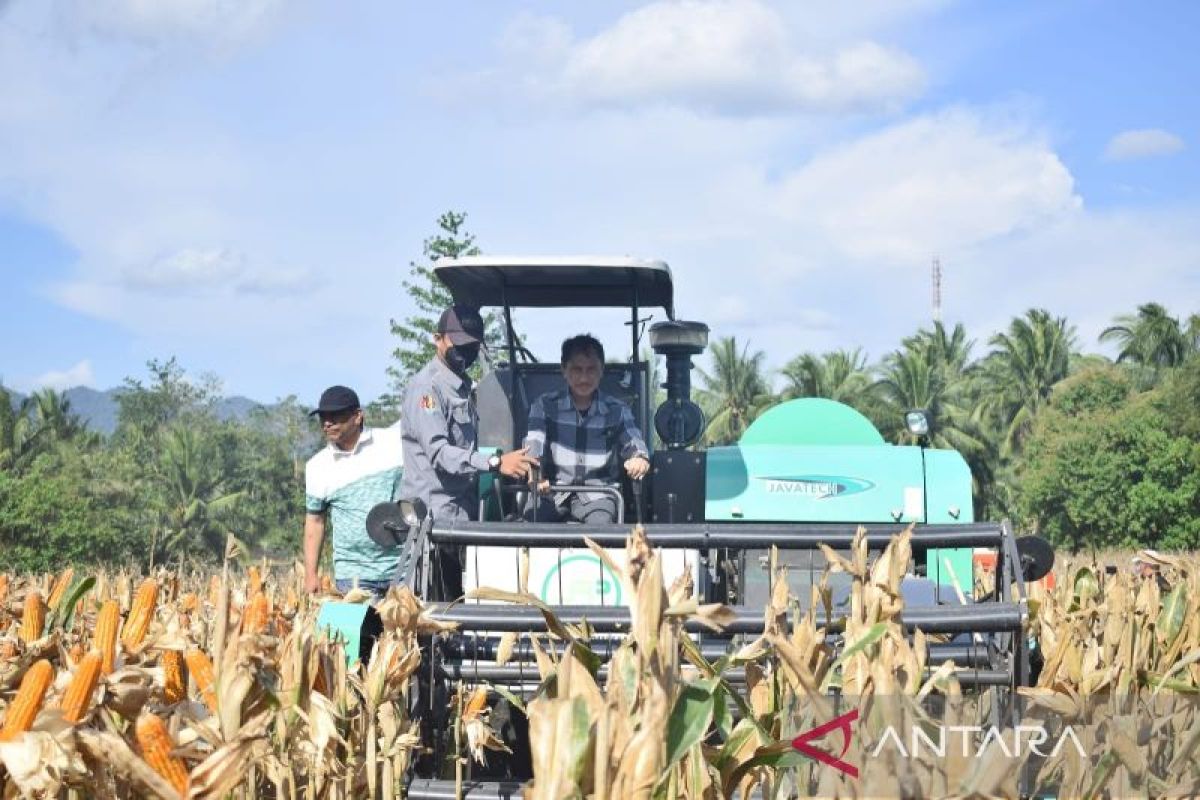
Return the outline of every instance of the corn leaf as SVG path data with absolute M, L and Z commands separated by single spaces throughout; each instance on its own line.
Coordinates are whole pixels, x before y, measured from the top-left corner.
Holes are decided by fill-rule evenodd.
M 701 740 L 712 722 L 714 713 L 714 688 L 716 683 L 710 679 L 709 681 L 698 681 L 685 685 L 675 702 L 667 725 L 667 760 L 666 765 L 668 769 L 681 759 L 685 753 Z
M 1164 645 L 1169 647 L 1174 641 L 1183 627 L 1187 610 L 1188 601 L 1186 583 L 1180 582 L 1174 588 L 1164 601 L 1157 619 L 1156 628 Z

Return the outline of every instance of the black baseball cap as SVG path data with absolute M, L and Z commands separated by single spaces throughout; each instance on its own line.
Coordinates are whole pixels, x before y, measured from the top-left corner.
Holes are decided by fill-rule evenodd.
M 484 329 L 483 322 L 478 310 L 469 306 L 456 304 L 446 309 L 439 319 L 436 332 L 447 336 L 454 345 L 468 345 L 482 342 L 484 338 Z
M 331 413 L 361 408 L 358 396 L 352 389 L 339 385 L 335 385 L 328 388 L 322 393 L 317 408 L 310 412 L 310 416 L 322 413 Z

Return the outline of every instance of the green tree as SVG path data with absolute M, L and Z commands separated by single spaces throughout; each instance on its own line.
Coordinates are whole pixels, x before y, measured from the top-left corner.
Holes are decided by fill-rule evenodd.
M 38 444 L 37 429 L 30 413 L 30 398 L 25 398 L 15 405 L 12 395 L 6 388 L 0 385 L 0 470 L 18 471 L 24 468 L 37 453 Z
M 187 379 L 185 371 L 174 356 L 166 361 L 151 359 L 146 365 L 151 377 L 149 384 L 131 377 L 126 378 L 117 396 L 118 414 L 115 437 L 121 445 L 133 447 L 148 461 L 153 457 L 158 437 L 172 423 L 189 413 L 211 413 L 215 405 L 217 390 L 212 381 L 199 383 Z
M 925 351 L 928 359 L 951 380 L 969 373 L 971 368 L 970 356 L 975 342 L 968 339 L 964 326 L 958 322 L 949 332 L 941 321 L 936 321 L 932 329 L 921 329 L 914 335 L 906 338 L 901 342 L 904 349 Z
M 194 382 L 174 359 L 149 362 L 150 381 L 127 378 L 119 401 L 118 428 L 110 446 L 139 466 L 131 480 L 137 490 L 136 514 L 147 544 L 142 549 L 157 563 L 181 557 L 220 559 L 227 534 L 232 533 L 250 549 L 294 550 L 302 507 L 303 460 L 316 446 L 314 427 L 294 397 L 286 398 L 273 407 L 255 410 L 246 421 L 220 420 L 215 410 L 220 386 L 213 378 Z
M 81 420 L 72 411 L 64 393 L 46 389 L 35 391 L 14 407 L 9 391 L 0 386 L 0 468 L 22 471 L 39 455 L 55 447 L 60 443 L 75 440 L 88 434 Z M 94 435 L 89 435 L 89 441 L 97 439 Z
M 34 392 L 30 397 L 30 410 L 37 429 L 53 440 L 60 441 L 71 439 L 83 433 L 85 429 L 83 422 L 72 410 L 65 393 L 46 388 Z
M 923 408 L 930 421 L 928 443 L 932 448 L 957 450 L 969 464 L 974 480 L 974 491 L 977 507 L 981 506 L 993 478 L 995 447 L 987 437 L 982 423 L 971 407 L 967 384 L 948 369 L 933 349 L 914 339 L 909 341 L 910 347 L 895 352 L 886 358 L 874 387 L 879 403 L 875 410 L 875 423 L 886 439 L 901 444 L 917 444 L 917 439 L 908 431 L 905 421 L 906 411 Z
M 710 346 L 712 363 L 711 374 L 696 367 L 703 386 L 698 393 L 698 398 L 709 419 L 704 438 L 707 444 L 729 444 L 737 441 L 753 420 L 772 403 L 773 399 L 763 373 L 762 363 L 765 357 L 762 351 L 749 352 L 749 344 L 739 351 L 735 337 L 720 338 Z
M 160 491 L 164 504 L 152 538 L 152 553 L 156 561 L 162 560 L 162 556 L 200 548 L 217 558 L 223 551 L 227 535 L 234 532 L 234 512 L 247 493 L 236 486 L 236 465 L 232 459 L 235 441 L 231 441 L 231 431 L 218 429 L 225 426 L 208 426 L 208 430 L 199 430 L 192 425 L 174 425 L 164 433 L 153 479 Z
M 438 232 L 423 242 L 423 261 L 410 261 L 410 277 L 401 284 L 416 305 L 416 312 L 401 322 L 391 320 L 391 333 L 401 341 L 393 352 L 393 364 L 386 369 L 392 382 L 394 404 L 402 393 L 406 381 L 434 357 L 435 353 L 432 337 L 440 314 L 453 300 L 449 290 L 436 278 L 432 266 L 437 259 L 476 255 L 480 253 L 474 236 L 464 229 L 467 214 L 448 210 L 437 219 Z
M 1176 366 L 1183 362 L 1194 348 L 1187 331 L 1181 325 L 1178 319 L 1170 315 L 1166 308 L 1157 303 L 1149 302 L 1138 306 L 1137 315 L 1123 315 L 1116 318 L 1116 324 L 1105 329 L 1099 336 L 1101 342 L 1113 341 L 1119 345 L 1118 362 L 1129 361 L 1139 365 L 1156 369 Z
M 831 399 L 861 408 L 869 404 L 869 397 L 872 392 L 872 382 L 865 355 L 859 347 L 853 350 L 837 350 L 820 355 L 804 353 L 794 358 L 785 365 L 781 372 L 786 382 L 782 394 L 783 399 L 806 397 L 817 397 Z
M 992 415 L 994 421 L 1002 431 L 1001 450 L 1007 456 L 1018 452 L 1038 413 L 1045 404 L 1054 386 L 1068 375 L 1072 353 L 1075 347 L 1075 332 L 1064 317 L 1055 318 L 1045 309 L 1029 309 L 1024 316 L 1012 319 L 1007 331 L 993 336 L 990 342 L 993 348 L 982 364 L 987 386 L 984 412 Z
M 1085 547 L 1121 548 L 1150 547 L 1191 549 L 1200 546 L 1200 442 L 1171 432 L 1168 421 L 1150 394 L 1134 395 L 1129 377 L 1111 368 L 1084 372 L 1063 382 L 1055 391 L 1045 411 L 1039 415 L 1026 444 L 1019 470 L 1018 506 L 1026 524 L 1058 544 L 1078 550 Z
M 1192 358 L 1179 367 L 1173 370 L 1156 393 L 1155 401 L 1163 412 L 1169 430 L 1178 435 L 1184 436 L 1196 441 L 1200 441 L 1200 358 Z
M 143 500 L 131 479 L 135 464 L 110 447 L 80 448 L 64 447 L 38 454 L 23 474 L 0 468 L 0 550 L 4 555 L 4 569 L 19 572 L 59 571 L 64 564 L 93 564 L 126 565 L 132 560 L 141 560 L 147 542 L 137 509 Z

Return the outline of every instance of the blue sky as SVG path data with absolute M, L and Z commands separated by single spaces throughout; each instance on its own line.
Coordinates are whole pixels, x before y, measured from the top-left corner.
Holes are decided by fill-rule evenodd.
M 861 346 L 875 359 L 930 319 L 929 262 L 936 253 L 944 266 L 944 317 L 964 322 L 982 354 L 987 337 L 1032 305 L 1069 317 L 1087 349 L 1114 316 L 1156 299 L 1181 316 L 1200 311 L 1200 59 L 1193 53 L 1200 8 L 1196 3 L 959 3 L 924 0 L 843 4 L 721 0 L 588 3 L 320 3 L 313 0 L 0 0 L 0 270 L 6 293 L 0 320 L 0 379 L 18 388 L 116 385 L 150 359 L 176 356 L 189 371 L 216 373 L 229 391 L 267 401 L 293 393 L 310 402 L 329 383 L 349 383 L 371 398 L 386 389 L 390 319 L 411 313 L 399 285 L 442 210 L 461 209 L 486 253 L 643 255 L 668 260 L 676 277 L 678 313 L 765 351 L 773 368 L 802 351 Z M 590 328 L 616 347 L 625 339 L 611 314 L 521 315 L 543 357 L 574 328 Z

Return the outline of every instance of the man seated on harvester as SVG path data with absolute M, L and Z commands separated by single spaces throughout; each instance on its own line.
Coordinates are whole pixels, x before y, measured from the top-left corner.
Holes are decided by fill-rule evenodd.
M 595 486 L 619 486 L 621 467 L 632 480 L 644 477 L 649 469 L 648 450 L 628 405 L 599 389 L 604 363 L 603 345 L 591 335 L 583 334 L 564 340 L 561 351 L 561 363 L 567 389 L 549 392 L 535 399 L 530 408 L 525 446 L 530 456 L 541 460 L 542 478 L 537 488 L 539 494 L 548 495 L 550 485 Z M 536 515 L 537 521 L 572 521 L 596 524 L 616 522 L 617 503 L 610 494 L 581 491 L 556 492 L 554 497 L 539 498 Z

